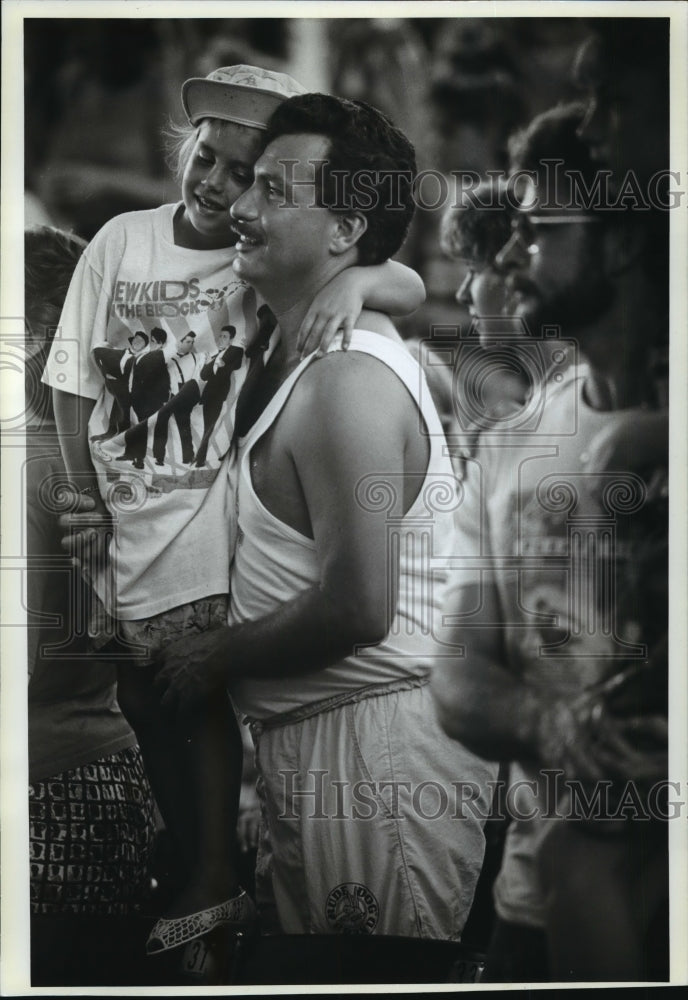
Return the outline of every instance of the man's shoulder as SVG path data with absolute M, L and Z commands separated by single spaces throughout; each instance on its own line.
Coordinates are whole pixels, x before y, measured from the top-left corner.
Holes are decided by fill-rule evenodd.
M 308 396 L 311 402 L 321 398 L 324 404 L 332 393 L 333 402 L 338 396 L 345 395 L 348 391 L 373 378 L 380 366 L 375 356 L 355 349 L 331 350 L 321 357 L 316 358 L 304 371 L 299 379 L 299 397 Z
M 401 431 L 409 420 L 416 420 L 416 410 L 403 383 L 392 366 L 373 353 L 355 349 L 355 334 L 351 349 L 331 351 L 311 363 L 299 378 L 299 391 L 293 394 L 291 412 L 297 424 L 307 423 L 317 435 L 329 436 L 333 430 L 348 424 L 353 419 L 360 428 L 367 428 L 372 434 L 394 425 Z

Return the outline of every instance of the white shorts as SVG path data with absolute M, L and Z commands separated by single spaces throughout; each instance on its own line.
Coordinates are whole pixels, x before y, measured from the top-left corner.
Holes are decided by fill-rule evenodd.
M 275 719 L 252 723 L 263 817 L 256 876 L 256 896 L 264 918 L 264 931 L 280 930 L 286 933 L 364 933 L 458 940 L 471 905 L 484 854 L 484 819 L 489 809 L 497 766 L 474 756 L 440 730 L 426 678 L 412 678 L 394 685 L 358 692 Z M 470 808 L 456 808 L 461 796 L 471 798 Z M 460 789 L 469 781 L 474 787 L 468 796 Z

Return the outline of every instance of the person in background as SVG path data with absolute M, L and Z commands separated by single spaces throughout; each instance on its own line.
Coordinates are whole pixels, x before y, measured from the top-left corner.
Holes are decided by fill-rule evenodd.
M 72 273 L 87 244 L 80 238 L 54 228 L 42 227 L 25 231 L 26 402 L 27 406 L 26 461 L 28 678 L 30 897 L 31 917 L 82 914 L 122 916 L 138 913 L 149 898 L 149 869 L 156 831 L 153 798 L 136 738 L 117 705 L 115 668 L 89 654 L 86 632 L 78 626 L 87 602 L 86 585 L 61 549 L 62 532 L 57 518 L 69 497 L 61 492 L 68 478 L 60 455 L 50 393 L 40 379 Z M 46 934 L 46 925 L 35 922 L 31 933 Z
M 576 80 L 587 96 L 586 112 L 578 132 L 600 170 L 610 170 L 609 200 L 633 192 L 626 202 L 629 208 L 638 192 L 651 209 L 643 212 L 642 267 L 650 292 L 643 306 L 648 332 L 642 377 L 652 402 L 641 409 L 618 409 L 588 444 L 583 467 L 588 474 L 638 475 L 647 485 L 647 499 L 638 516 L 638 531 L 645 535 L 634 570 L 636 601 L 659 623 L 655 640 L 648 653 L 646 670 L 622 683 L 614 676 L 598 696 L 613 712 L 634 712 L 641 721 L 657 713 L 666 721 L 668 676 L 667 591 L 668 551 L 667 495 L 669 451 L 668 400 L 668 237 L 669 97 L 669 23 L 660 19 L 617 19 L 596 19 L 592 37 L 581 46 L 575 65 Z M 554 978 L 668 978 L 668 847 L 666 835 L 667 802 L 660 796 L 642 825 L 635 822 L 565 824 L 544 842 L 541 874 L 548 893 L 548 943 L 550 967 Z M 644 795 L 651 781 L 640 751 L 662 755 L 666 744 L 660 731 L 656 739 L 638 743 L 638 758 L 631 788 Z M 620 600 L 625 601 L 628 590 L 625 580 L 620 586 Z
M 511 759 L 514 816 L 508 830 L 503 864 L 495 886 L 497 920 L 483 981 L 520 982 L 567 978 L 636 980 L 666 974 L 665 958 L 651 947 L 666 926 L 666 831 L 660 822 L 644 824 L 617 812 L 626 781 L 636 781 L 640 796 L 666 775 L 666 551 L 662 542 L 666 512 L 661 459 L 637 470 L 587 470 L 587 449 L 597 434 L 615 422 L 632 441 L 633 422 L 658 403 L 655 387 L 647 375 L 647 359 L 666 334 L 658 319 L 664 261 L 652 235 L 656 221 L 635 213 L 597 213 L 569 198 L 571 174 L 579 169 L 562 144 L 560 186 L 547 188 L 545 160 L 535 172 L 535 189 L 514 222 L 514 233 L 497 260 L 511 272 L 512 312 L 534 330 L 558 322 L 578 343 L 587 365 L 566 370 L 561 381 L 549 383 L 537 430 L 525 437 L 504 436 L 498 448 L 478 447 L 464 482 L 463 504 L 457 513 L 460 559 L 467 560 L 444 611 L 454 618 L 453 641 L 465 648 L 462 658 L 442 660 L 432 678 L 437 707 L 444 730 L 487 759 Z M 547 775 L 554 772 L 591 794 L 597 781 L 610 781 L 613 790 L 599 822 L 576 824 L 565 819 L 576 801 L 570 784 L 552 792 Z M 572 144 L 580 121 L 569 114 L 567 127 Z M 569 838 L 588 837 L 587 848 L 572 845 Z
M 562 154 L 589 184 L 594 169 L 586 146 L 575 134 L 583 113 L 581 105 L 564 105 L 538 115 L 530 124 L 509 136 L 510 179 L 491 177 L 463 193 L 458 204 L 446 208 L 439 237 L 444 255 L 460 263 L 462 280 L 455 297 L 470 317 L 470 327 L 460 335 L 460 352 L 455 359 L 454 413 L 456 417 L 452 450 L 460 463 L 471 457 L 481 432 L 501 434 L 508 430 L 527 427 L 539 405 L 548 379 L 559 377 L 573 358 L 570 344 L 560 339 L 565 323 L 558 323 L 557 335 L 542 339 L 539 330 L 531 330 L 513 305 L 514 281 L 508 257 L 501 253 L 510 240 L 514 211 L 520 192 L 517 178 L 537 169 L 542 161 Z
M 669 190 L 669 22 L 660 18 L 601 18 L 593 20 L 591 36 L 579 49 L 574 68 L 574 78 L 585 99 L 585 113 L 578 134 L 590 148 L 592 158 L 601 170 L 611 171 L 610 198 L 615 199 L 623 192 L 630 192 L 629 205 L 638 194 L 644 203 L 660 210 L 672 208 L 674 199 Z M 613 434 L 611 427 L 602 433 L 589 449 L 590 465 L 612 468 L 619 461 L 626 467 L 649 456 L 662 454 L 668 462 L 668 342 L 657 346 L 650 360 L 653 381 L 661 393 L 661 407 L 634 424 L 633 448 L 629 454 L 622 440 Z M 668 279 L 665 275 L 666 285 L 661 315 L 668 314 Z M 662 238 L 661 225 L 657 237 Z M 666 257 L 662 249 L 660 261 Z
M 426 178 L 419 186 L 419 208 L 411 235 L 416 256 L 408 262 L 420 268 L 427 287 L 427 300 L 420 316 L 416 317 L 415 329 L 422 336 L 433 326 L 441 327 L 469 320 L 465 308 L 455 302 L 456 272 L 454 263 L 440 248 L 440 233 L 446 206 L 450 204 L 462 205 L 465 192 L 477 182 L 507 168 L 507 139 L 512 130 L 528 118 L 512 45 L 513 26 L 498 19 L 465 17 L 438 22 L 425 66 L 427 81 L 422 105 L 426 130 L 420 166 L 430 170 L 436 179 Z
M 670 110 L 669 39 L 669 20 L 661 18 L 596 18 L 591 22 L 591 34 L 578 51 L 574 67 L 574 79 L 586 102 L 585 115 L 579 130 L 580 137 L 589 145 L 592 157 L 600 169 L 611 170 L 611 194 L 618 197 L 623 191 L 638 193 L 657 207 L 667 196 L 665 174 L 669 167 L 669 114 Z
M 508 316 L 508 295 L 505 273 L 496 261 L 497 254 L 507 241 L 511 230 L 511 217 L 505 184 L 500 178 L 491 178 L 480 183 L 475 189 L 463 194 L 458 205 L 449 205 L 443 216 L 440 231 L 440 246 L 445 255 L 459 264 L 461 279 L 456 295 L 457 302 L 467 310 L 471 327 L 461 335 L 460 354 L 455 360 L 456 374 L 453 405 L 455 419 L 453 444 L 459 467 L 473 453 L 480 431 L 506 418 L 525 404 L 529 388 L 527 372 L 519 362 L 517 339 L 525 334 L 521 325 Z

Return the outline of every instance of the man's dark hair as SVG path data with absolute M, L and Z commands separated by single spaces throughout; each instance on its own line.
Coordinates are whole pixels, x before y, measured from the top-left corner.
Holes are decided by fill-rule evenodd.
M 306 94 L 289 99 L 279 106 L 270 120 L 265 138 L 266 145 L 282 135 L 305 133 L 325 136 L 329 141 L 328 157 L 316 176 L 317 196 L 321 204 L 334 212 L 363 214 L 367 221 L 367 230 L 358 241 L 359 263 L 365 265 L 382 263 L 399 250 L 406 236 L 414 211 L 413 186 L 416 170 L 415 154 L 411 141 L 379 111 L 362 101 L 342 99 L 322 94 Z
M 161 328 L 154 327 L 151 331 L 151 340 L 157 343 L 161 344 L 165 344 L 167 340 L 167 334 L 165 330 Z
M 552 161 L 563 161 L 561 169 L 554 175 L 558 185 L 547 192 L 550 202 L 566 207 L 570 195 L 574 194 L 574 207 L 584 207 L 576 197 L 577 188 L 571 184 L 571 175 L 575 175 L 585 186 L 585 190 L 592 190 L 596 174 L 596 166 L 591 157 L 589 147 L 577 134 L 585 114 L 585 106 L 579 103 L 568 103 L 549 109 L 536 116 L 522 129 L 516 132 L 509 138 L 508 145 L 511 173 L 518 171 L 532 171 L 539 176 Z

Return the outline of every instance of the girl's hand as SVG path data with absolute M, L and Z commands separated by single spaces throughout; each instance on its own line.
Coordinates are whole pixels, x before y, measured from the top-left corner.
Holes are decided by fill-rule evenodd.
M 302 357 L 316 350 L 319 356 L 324 355 L 338 333 L 342 331 L 342 349 L 346 350 L 350 343 L 354 325 L 363 308 L 364 302 L 362 282 L 360 276 L 361 268 L 349 267 L 334 277 L 317 293 L 303 321 L 297 341 L 297 349 Z
M 60 501 L 66 511 L 59 516 L 59 524 L 64 533 L 60 545 L 71 558 L 73 565 L 80 570 L 85 580 L 90 583 L 104 569 L 109 557 L 109 551 L 113 530 L 112 518 L 99 496 L 83 495 L 65 484 Z
M 333 278 L 316 295 L 303 321 L 297 342 L 301 357 L 316 350 L 319 357 L 325 353 L 338 332 L 342 332 L 342 350 L 349 347 L 354 326 L 363 308 L 393 315 L 409 315 L 425 301 L 425 287 L 421 278 L 415 271 L 396 261 L 389 260 L 379 265 L 347 267 Z
M 166 710 L 182 712 L 193 710 L 209 699 L 216 697 L 226 684 L 226 652 L 224 646 L 228 626 L 211 628 L 207 631 L 187 635 L 168 644 L 160 654 L 154 683 L 160 697 L 161 704 Z

